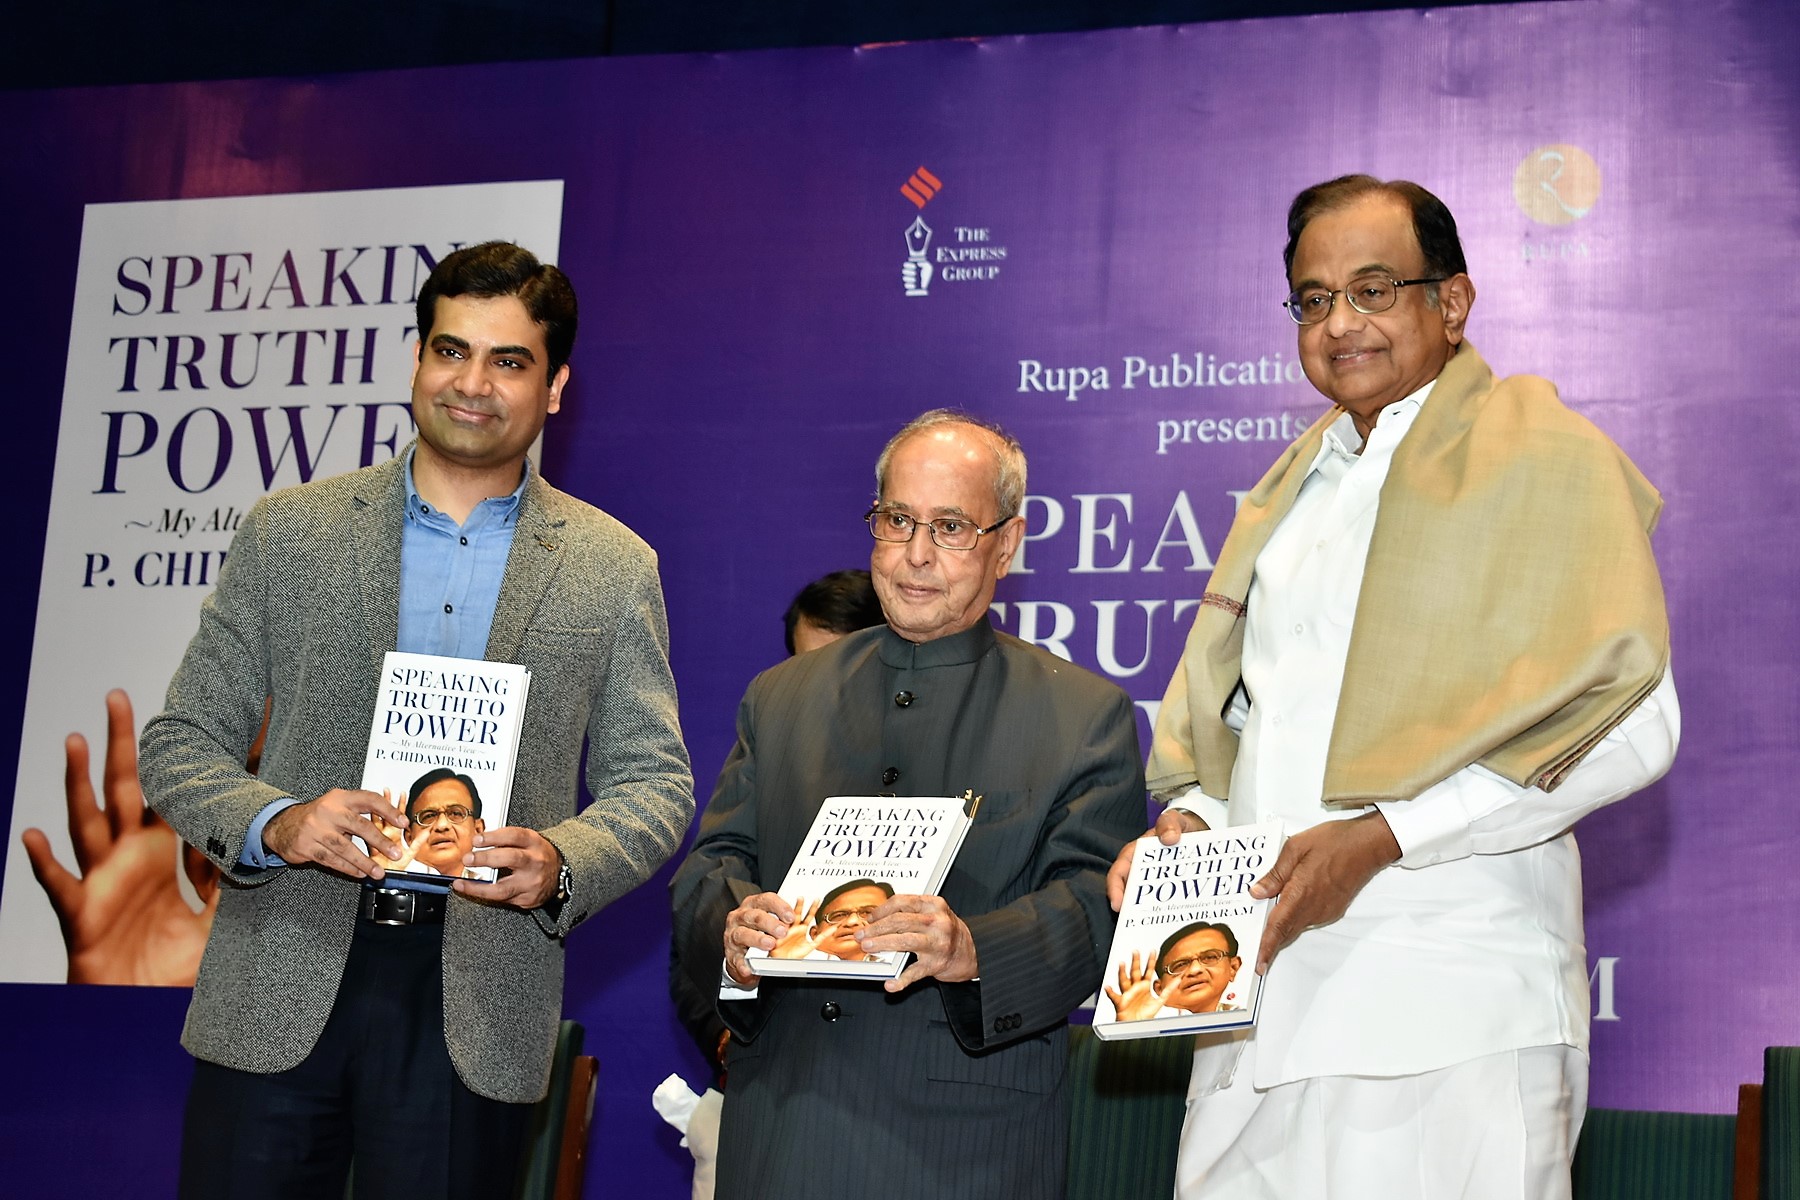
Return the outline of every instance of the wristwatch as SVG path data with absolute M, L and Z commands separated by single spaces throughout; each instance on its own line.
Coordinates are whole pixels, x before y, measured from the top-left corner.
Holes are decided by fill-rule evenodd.
M 559 866 L 555 890 L 551 896 L 544 901 L 540 907 L 552 921 L 558 920 L 564 904 L 571 898 L 573 886 L 572 872 L 564 860 Z

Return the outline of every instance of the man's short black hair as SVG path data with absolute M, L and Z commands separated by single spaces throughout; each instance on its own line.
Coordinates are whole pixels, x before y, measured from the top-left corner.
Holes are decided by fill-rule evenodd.
M 1367 194 L 1388 194 L 1406 205 L 1411 213 L 1416 236 L 1424 257 L 1424 276 L 1445 278 L 1466 272 L 1467 267 L 1455 220 L 1445 203 L 1419 184 L 1404 180 L 1383 181 L 1366 174 L 1350 174 L 1311 186 L 1298 194 L 1290 206 L 1287 225 L 1288 238 L 1284 251 L 1284 271 L 1290 283 L 1298 239 L 1306 226 L 1319 215 L 1343 207 Z M 1435 303 L 1437 292 L 1435 285 L 1426 292 Z
M 847 892 L 861 888 L 872 887 L 880 889 L 887 897 L 892 898 L 895 889 L 889 884 L 882 881 L 867 878 L 863 878 L 844 883 L 828 892 L 820 902 L 815 912 L 814 930 L 824 924 L 825 916 L 833 902 Z
M 516 297 L 533 321 L 543 327 L 548 358 L 547 377 L 552 380 L 571 355 L 577 328 L 577 302 L 571 283 L 557 267 L 540 262 L 532 253 L 512 243 L 495 241 L 456 250 L 438 262 L 418 294 L 416 320 L 420 342 L 428 344 L 438 297 L 472 296 L 477 298 Z
M 853 569 L 832 572 L 806 585 L 791 602 L 784 615 L 786 649 L 790 656 L 796 652 L 795 632 L 801 619 L 829 632 L 845 634 L 884 623 L 885 617 L 867 570 Z
M 429 771 L 419 777 L 412 785 L 406 807 L 406 813 L 409 820 L 414 819 L 416 803 L 425 790 L 438 783 L 453 780 L 461 784 L 468 793 L 472 816 L 481 817 L 481 800 L 475 783 L 469 776 L 457 773 L 448 768 L 439 767 Z
M 1215 931 L 1221 934 L 1225 940 L 1228 957 L 1239 957 L 1239 944 L 1236 934 L 1226 924 L 1197 921 L 1184 926 L 1167 937 L 1160 947 L 1155 963 L 1155 971 L 1160 975 L 1163 970 L 1165 959 L 1177 943 L 1189 936 L 1202 931 Z

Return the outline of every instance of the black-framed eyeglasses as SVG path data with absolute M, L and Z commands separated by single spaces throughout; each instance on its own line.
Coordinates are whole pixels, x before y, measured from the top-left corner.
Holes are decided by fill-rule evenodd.
M 1338 295 L 1343 295 L 1354 310 L 1365 315 L 1375 315 L 1391 309 L 1397 300 L 1399 289 L 1410 286 L 1444 282 L 1447 277 L 1435 277 L 1398 280 L 1382 275 L 1369 274 L 1352 279 L 1344 289 L 1335 290 L 1318 287 L 1297 288 L 1282 303 L 1295 323 L 1304 327 L 1326 320 Z
M 1198 965 L 1211 969 L 1215 968 L 1232 956 L 1223 950 L 1211 949 L 1192 956 L 1170 961 L 1164 964 L 1159 973 L 1165 976 L 1178 976 L 1186 974 L 1193 966 Z
M 461 825 L 467 822 L 473 814 L 469 808 L 461 805 L 453 805 L 441 809 L 431 808 L 420 810 L 415 814 L 415 823 L 424 826 L 435 825 L 441 815 L 446 818 L 453 824 Z
M 876 505 L 866 513 L 864 519 L 875 539 L 888 542 L 906 543 L 911 541 L 918 527 L 922 525 L 929 528 L 932 542 L 940 548 L 961 551 L 974 549 L 980 537 L 1001 529 L 1011 518 L 1006 516 L 985 528 L 977 527 L 973 520 L 956 517 L 945 517 L 922 521 L 905 512 Z

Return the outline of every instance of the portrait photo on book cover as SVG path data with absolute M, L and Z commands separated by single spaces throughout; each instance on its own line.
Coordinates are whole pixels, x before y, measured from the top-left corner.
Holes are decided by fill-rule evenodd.
M 865 953 L 855 939 L 855 934 L 870 922 L 875 911 L 895 894 L 889 883 L 870 878 L 849 880 L 830 890 L 814 905 L 802 896 L 793 899 L 797 917 L 787 935 L 769 952 L 771 958 L 818 959 L 833 958 L 848 961 L 872 961 L 874 956 Z
M 1238 980 L 1245 967 L 1236 933 L 1224 922 L 1193 921 L 1174 930 L 1157 944 L 1132 948 L 1128 958 L 1120 957 L 1115 963 L 1117 986 L 1108 985 L 1105 990 L 1122 1022 L 1192 1014 L 1243 1011 L 1246 991 L 1255 984 L 1253 974 Z
M 387 871 L 418 875 L 486 879 L 483 868 L 465 866 L 463 857 L 472 851 L 476 835 L 485 830 L 481 794 L 473 778 L 444 767 L 431 769 L 414 779 L 404 792 L 404 809 L 410 825 L 404 832 L 392 826 L 384 826 L 385 834 L 403 842 L 402 858 L 384 866 Z M 390 796 L 399 808 L 402 793 L 395 792 Z

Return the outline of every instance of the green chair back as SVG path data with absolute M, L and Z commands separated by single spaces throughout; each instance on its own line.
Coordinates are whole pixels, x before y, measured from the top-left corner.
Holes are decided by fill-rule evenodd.
M 527 1143 L 527 1156 L 516 1196 L 517 1200 L 554 1200 L 567 1112 L 573 1063 L 582 1053 L 585 1037 L 584 1027 L 578 1022 L 565 1020 L 560 1023 L 548 1093 L 534 1108 Z
M 1736 1118 L 1731 1115 L 1650 1112 L 1590 1108 L 1585 1120 L 1573 1164 L 1573 1195 L 1576 1200 L 1732 1200 Z
M 1193 1054 L 1192 1037 L 1165 1037 L 1102 1043 L 1087 1026 L 1070 1026 L 1070 1127 L 1067 1200 L 1166 1200 L 1173 1194 L 1176 1157 Z
M 1800 1200 L 1800 1047 L 1776 1046 L 1765 1049 L 1763 1092 L 1762 1157 L 1761 1200 Z

